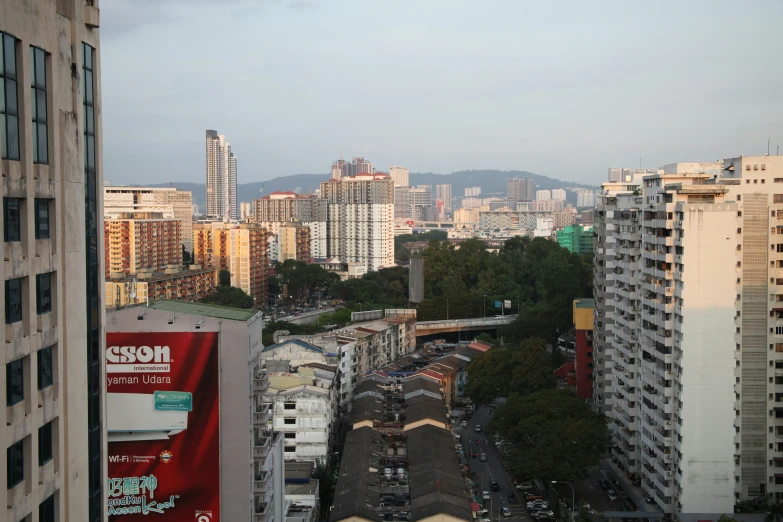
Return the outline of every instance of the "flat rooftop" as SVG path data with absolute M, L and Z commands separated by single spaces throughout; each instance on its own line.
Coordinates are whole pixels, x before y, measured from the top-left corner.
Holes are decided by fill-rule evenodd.
M 579 299 L 575 299 L 575 304 L 576 308 L 583 308 L 594 309 L 595 307 L 594 303 L 594 299 L 590 298 L 577 298 Z
M 255 310 L 251 310 L 208 304 L 163 299 L 150 303 L 149 308 L 169 312 L 231 320 L 242 321 L 248 321 L 258 315 L 260 316 L 262 312 Z

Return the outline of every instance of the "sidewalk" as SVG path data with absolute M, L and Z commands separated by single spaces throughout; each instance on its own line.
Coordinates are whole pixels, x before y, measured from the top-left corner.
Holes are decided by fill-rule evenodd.
M 642 490 L 633 485 L 627 477 L 627 474 L 621 470 L 609 459 L 601 459 L 601 467 L 611 476 L 617 480 L 623 489 L 636 506 L 636 509 L 643 512 L 649 511 L 644 499 L 644 494 Z

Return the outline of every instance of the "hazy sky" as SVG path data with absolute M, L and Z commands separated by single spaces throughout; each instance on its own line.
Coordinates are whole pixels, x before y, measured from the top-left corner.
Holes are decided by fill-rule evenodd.
M 494 0 L 106 0 L 101 2 L 104 162 L 106 180 L 116 183 L 179 181 L 204 182 L 204 131 L 212 128 L 227 136 L 238 159 L 239 183 L 299 173 L 325 173 L 337 157 L 366 156 L 380 171 L 399 163 L 414 172 L 489 168 L 526 170 L 566 180 L 597 183 L 605 179 L 607 166 L 633 166 L 655 167 L 667 163 L 766 153 L 768 134 L 774 147 L 783 141 L 783 4 L 780 0 L 726 1 L 619 2 Z

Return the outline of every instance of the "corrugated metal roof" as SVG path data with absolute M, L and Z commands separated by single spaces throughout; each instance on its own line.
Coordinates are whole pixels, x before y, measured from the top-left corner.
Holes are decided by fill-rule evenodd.
M 163 299 L 150 303 L 149 308 L 164 311 L 199 316 L 211 317 L 223 319 L 242 321 L 248 321 L 257 315 L 261 315 L 261 311 L 243 309 L 209 304 Z

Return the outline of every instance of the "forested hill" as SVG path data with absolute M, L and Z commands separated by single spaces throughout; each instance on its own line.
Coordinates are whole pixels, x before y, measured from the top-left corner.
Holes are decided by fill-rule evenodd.
M 453 197 L 463 197 L 465 187 L 481 186 L 483 195 L 506 193 L 506 179 L 516 177 L 534 179 L 537 189 L 574 188 L 580 187 L 598 190 L 597 186 L 585 185 L 563 181 L 525 171 L 475 170 L 467 170 L 446 174 L 422 173 L 410 173 L 410 185 L 420 185 L 451 184 Z M 328 180 L 328 174 L 302 174 L 280 177 L 261 182 L 242 183 L 238 184 L 238 201 L 247 202 L 275 191 L 294 191 L 302 193 L 309 193 L 319 188 L 321 182 Z M 173 186 L 182 190 L 190 190 L 193 195 L 193 202 L 202 208 L 205 203 L 205 184 L 201 183 L 173 182 Z M 169 187 L 170 183 L 148 185 L 154 187 Z

